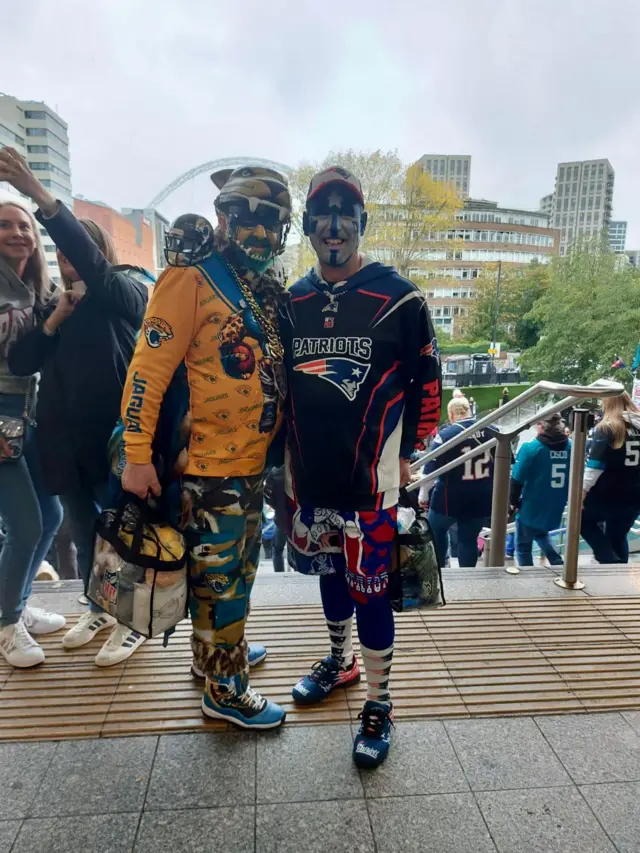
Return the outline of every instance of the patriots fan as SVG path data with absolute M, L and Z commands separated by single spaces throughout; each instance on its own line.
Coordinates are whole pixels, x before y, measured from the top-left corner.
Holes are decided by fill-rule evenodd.
M 438 427 L 441 394 L 439 352 L 423 292 L 390 268 L 360 253 L 359 244 L 368 222 L 360 180 L 342 167 L 332 167 L 312 177 L 302 224 L 318 258 L 317 266 L 291 288 L 291 304 L 281 324 L 290 393 L 288 455 L 285 480 L 291 518 L 290 544 L 299 572 L 318 575 L 332 652 L 295 685 L 292 696 L 299 704 L 311 704 L 326 698 L 334 689 L 358 683 L 361 673 L 352 646 L 352 620 L 355 611 L 363 661 L 367 676 L 367 695 L 352 753 L 358 765 L 377 767 L 387 756 L 393 719 L 389 683 L 394 637 L 394 620 L 388 593 L 388 574 L 394 544 L 399 491 L 410 479 L 409 458 Z

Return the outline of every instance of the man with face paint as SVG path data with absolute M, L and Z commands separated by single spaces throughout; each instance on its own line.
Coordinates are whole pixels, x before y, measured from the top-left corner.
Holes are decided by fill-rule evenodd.
M 259 557 L 264 475 L 267 451 L 281 423 L 286 384 L 282 346 L 278 333 L 278 305 L 285 286 L 273 263 L 284 248 L 290 221 L 291 201 L 286 179 L 274 170 L 247 166 L 215 173 L 212 179 L 220 191 L 215 203 L 219 223 L 212 236 L 206 220 L 190 217 L 169 232 L 166 247 L 168 267 L 157 282 L 129 371 L 122 404 L 126 461 L 121 485 L 141 498 L 160 493 L 161 488 L 153 461 L 153 441 L 163 398 L 177 367 L 184 362 L 188 379 L 191 429 L 182 482 L 182 528 L 189 544 L 190 610 L 192 621 L 193 674 L 207 680 L 201 707 L 204 715 L 246 728 L 267 729 L 279 726 L 285 719 L 284 709 L 256 693 L 249 685 L 249 663 L 244 629 Z
M 388 755 L 393 714 L 389 686 L 394 637 L 394 619 L 388 595 L 388 575 L 395 535 L 399 489 L 410 480 L 409 458 L 438 427 L 441 397 L 440 365 L 436 338 L 423 293 L 391 267 L 373 261 L 358 250 L 367 222 L 360 180 L 343 168 L 332 167 L 311 178 L 303 224 L 319 263 L 290 289 L 291 304 L 280 320 L 289 385 L 287 452 L 285 462 L 285 487 L 290 516 L 289 544 L 299 572 L 319 575 L 322 600 L 329 633 L 330 653 L 293 687 L 293 698 L 299 704 L 312 704 L 324 699 L 335 689 L 358 683 L 361 671 L 352 646 L 352 623 L 355 612 L 368 693 L 352 751 L 358 765 L 377 767 Z

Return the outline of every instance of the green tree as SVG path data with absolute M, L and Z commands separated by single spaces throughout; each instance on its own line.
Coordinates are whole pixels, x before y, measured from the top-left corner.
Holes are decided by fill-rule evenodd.
M 538 299 L 545 293 L 548 287 L 551 270 L 550 266 L 534 262 L 520 269 L 503 268 L 500 279 L 500 296 L 496 307 L 497 264 L 485 270 L 476 285 L 476 297 L 471 304 L 469 316 L 464 335 L 472 340 L 492 339 L 497 306 L 496 336 L 498 341 L 508 346 L 521 350 L 528 349 L 537 343 L 541 330 L 541 321 L 533 317 L 529 313 Z
M 616 256 L 603 244 L 596 246 L 586 244 L 576 248 L 563 258 L 556 258 L 551 267 L 548 288 L 524 318 L 540 326 L 543 331 L 537 344 L 522 354 L 521 366 L 535 378 L 572 383 L 587 383 L 611 374 L 611 365 L 618 355 L 630 364 L 640 336 L 640 272 L 632 267 L 621 267 Z M 629 371 L 615 371 L 616 378 L 630 379 Z

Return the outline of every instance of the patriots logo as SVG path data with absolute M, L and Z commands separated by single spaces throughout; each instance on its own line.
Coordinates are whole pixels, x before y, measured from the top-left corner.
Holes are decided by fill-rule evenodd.
M 438 343 L 436 338 L 434 337 L 429 344 L 428 344 L 420 350 L 420 356 L 430 356 L 435 359 L 437 363 L 440 363 L 440 353 Z
M 363 364 L 352 359 L 340 357 L 330 357 L 306 362 L 295 366 L 295 370 L 319 376 L 339 388 L 349 401 L 353 401 L 367 376 L 370 368 L 370 364 Z

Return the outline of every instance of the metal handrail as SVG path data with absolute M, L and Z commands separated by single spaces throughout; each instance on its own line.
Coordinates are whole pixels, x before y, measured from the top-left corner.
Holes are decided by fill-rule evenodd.
M 491 428 L 492 438 L 436 470 L 414 481 L 407 487 L 409 491 L 414 490 L 482 453 L 491 445 L 498 444 L 495 456 L 490 548 L 490 565 L 504 565 L 511 461 L 510 440 L 529 427 L 584 399 L 620 396 L 625 390 L 623 384 L 607 380 L 599 380 L 588 386 L 570 385 L 545 381 L 539 382 L 498 409 L 482 418 L 436 449 L 428 451 L 411 464 L 411 470 L 415 471 L 466 441 L 483 428 Z M 570 589 L 583 587 L 577 580 L 577 569 L 582 475 L 585 459 L 586 420 L 584 410 L 577 409 L 576 414 L 581 413 L 576 423 L 571 461 L 568 506 L 567 547 L 564 578 L 557 581 Z M 496 424 L 527 401 L 544 393 L 556 395 L 564 394 L 570 395 L 559 401 L 548 405 L 506 430 L 501 430 Z

